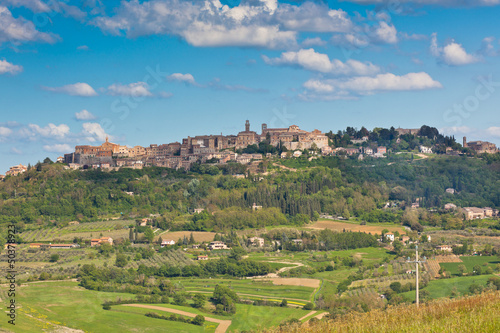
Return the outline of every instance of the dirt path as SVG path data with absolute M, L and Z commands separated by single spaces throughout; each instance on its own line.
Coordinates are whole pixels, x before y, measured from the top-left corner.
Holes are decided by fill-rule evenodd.
M 145 308 L 149 309 L 169 312 L 190 317 L 196 317 L 196 314 L 188 312 L 175 309 L 168 308 L 150 305 L 138 304 L 123 304 L 123 306 L 128 306 L 132 307 Z M 219 324 L 214 333 L 225 333 L 228 329 L 231 324 L 231 320 L 222 320 L 208 317 L 204 317 L 206 321 L 217 323 Z
M 309 316 L 310 316 L 316 313 L 318 311 L 311 311 L 311 312 L 307 314 L 299 319 L 301 321 Z
M 267 275 L 261 276 L 248 277 L 246 278 L 252 279 L 271 278 L 279 278 L 279 273 L 285 272 L 286 271 L 297 267 L 304 266 L 304 264 L 299 262 L 290 262 L 272 261 L 266 261 L 268 262 L 297 265 L 293 267 L 283 267 L 280 269 L 279 269 L 277 273 L 268 273 Z
M 277 296 L 266 296 L 253 294 L 239 293 L 237 292 L 236 294 L 240 296 L 249 296 L 262 298 L 267 299 L 278 299 L 281 297 Z M 202 291 L 190 290 L 185 292 L 192 293 L 201 293 L 212 294 L 212 292 L 208 291 Z M 286 297 L 287 300 L 307 302 L 310 302 L 307 300 L 303 299 L 299 299 Z
M 287 167 L 280 164 L 274 163 L 273 162 L 273 166 L 274 166 L 287 170 L 294 172 L 298 171 L 297 170 L 297 169 Z

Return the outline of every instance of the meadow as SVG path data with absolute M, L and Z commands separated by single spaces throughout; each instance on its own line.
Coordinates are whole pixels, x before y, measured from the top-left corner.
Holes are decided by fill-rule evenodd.
M 310 225 L 306 226 L 307 229 L 328 229 L 341 232 L 343 231 L 364 232 L 374 234 L 381 234 L 384 229 L 386 229 L 393 233 L 397 231 L 401 234 L 406 234 L 406 229 L 400 225 L 387 223 L 367 223 L 366 225 L 362 225 L 356 222 L 337 221 L 333 220 L 325 219 L 319 219 L 318 221 Z
M 456 263 L 440 263 L 440 266 L 446 271 L 453 275 L 459 275 L 460 273 L 458 269 L 458 265 L 464 265 L 466 268 L 468 273 L 472 273 L 475 265 L 480 265 L 482 270 L 489 266 L 493 269 L 496 268 L 493 266 L 500 264 L 500 258 L 497 256 L 459 256 L 462 262 Z

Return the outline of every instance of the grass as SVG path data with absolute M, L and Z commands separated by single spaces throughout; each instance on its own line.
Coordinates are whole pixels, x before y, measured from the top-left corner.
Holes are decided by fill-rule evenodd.
M 457 292 L 459 295 L 463 295 L 469 292 L 469 286 L 475 283 L 486 287 L 487 280 L 494 275 L 481 275 L 479 276 L 474 276 L 458 277 L 446 279 L 434 280 L 430 281 L 428 284 L 423 290 L 428 290 L 430 299 L 435 299 L 452 296 L 453 291 Z M 415 291 L 410 291 L 402 294 L 411 301 L 415 301 Z
M 465 332 L 475 332 L 492 333 L 500 331 L 500 291 L 490 293 L 450 300 L 441 300 L 427 303 L 417 309 L 415 305 L 406 305 L 391 307 L 386 310 L 376 310 L 366 313 L 355 313 L 347 315 L 335 320 L 324 321 L 308 326 L 294 325 L 272 328 L 263 332 L 272 333 L 303 333 L 344 332 L 369 333 L 424 332 L 442 332 L 446 333 Z
M 402 226 L 398 224 L 382 223 L 367 223 L 366 225 L 362 225 L 356 222 L 342 221 L 338 221 L 327 219 L 320 219 L 312 225 L 309 225 L 305 228 L 320 229 L 328 229 L 340 232 L 344 230 L 349 231 L 358 231 L 365 232 L 373 234 L 380 234 L 385 228 L 392 232 L 398 231 L 401 234 L 406 234 L 406 230 Z
M 465 265 L 468 273 L 472 273 L 475 265 L 480 265 L 483 270 L 487 267 L 483 264 L 495 265 L 500 263 L 500 258 L 496 256 L 461 256 L 460 259 L 464 262 L 460 263 L 440 263 L 440 265 L 444 270 L 449 272 L 453 275 L 459 275 L 458 266 L 461 265 Z
M 91 291 L 78 287 L 75 282 L 65 282 L 49 283 L 45 282 L 25 285 L 18 287 L 17 301 L 19 305 L 17 318 L 14 332 L 25 333 L 52 331 L 59 325 L 91 332 L 163 332 L 167 331 L 174 332 L 203 332 L 203 328 L 195 325 L 149 318 L 142 315 L 134 315 L 129 313 L 103 310 L 102 303 L 106 300 L 116 300 L 119 296 L 123 299 L 135 298 L 135 295 L 128 294 Z M 7 299 L 2 296 L 3 301 Z
M 182 286 L 187 291 L 193 292 L 197 291 L 204 292 L 208 292 L 212 293 L 216 285 L 220 284 L 228 286 L 238 294 L 244 294 L 260 296 L 264 298 L 269 297 L 276 298 L 281 301 L 284 298 L 291 299 L 310 300 L 313 294 L 314 290 L 313 288 L 298 286 L 284 286 L 274 285 L 269 282 L 261 282 L 250 279 L 237 280 L 229 279 L 171 279 L 172 283 L 177 286 Z

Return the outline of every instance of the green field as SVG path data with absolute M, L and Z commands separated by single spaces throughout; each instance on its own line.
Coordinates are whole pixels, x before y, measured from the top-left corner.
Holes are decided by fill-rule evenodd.
M 453 275 L 459 275 L 458 266 L 462 264 L 467 268 L 467 273 L 472 273 L 475 265 L 480 265 L 483 270 L 487 267 L 485 264 L 489 265 L 493 270 L 495 265 L 500 264 L 500 258 L 497 256 L 461 256 L 460 259 L 464 262 L 460 263 L 440 263 L 440 265 L 444 270 L 449 272 Z
M 53 283 L 45 282 L 43 283 L 32 283 L 18 288 L 17 301 L 19 305 L 15 328 L 9 328 L 12 332 L 27 333 L 53 331 L 57 325 L 80 329 L 86 332 L 165 332 L 167 328 L 173 332 L 203 332 L 203 328 L 194 325 L 149 318 L 142 315 L 131 315 L 130 313 L 102 310 L 102 303 L 107 300 L 135 298 L 136 295 L 91 291 L 78 287 L 76 282 L 61 282 Z M 7 299 L 2 294 L 2 300 Z
M 314 292 L 314 288 L 298 286 L 286 286 L 274 285 L 270 282 L 262 282 L 250 279 L 235 280 L 233 279 L 172 279 L 171 281 L 175 286 L 189 292 L 201 292 L 212 293 L 216 285 L 220 284 L 228 286 L 238 294 L 242 294 L 255 295 L 264 298 L 275 298 L 281 301 L 283 298 L 292 299 L 298 299 L 306 301 L 311 300 Z
M 488 279 L 495 275 L 482 275 L 480 276 L 470 276 L 458 277 L 446 279 L 434 280 L 430 281 L 428 285 L 424 289 L 430 293 L 429 298 L 434 299 L 453 296 L 451 295 L 454 290 L 461 295 L 469 292 L 469 285 L 476 283 L 485 286 Z M 415 301 L 415 291 L 412 291 L 400 294 L 405 296 L 411 301 Z
M 204 327 L 183 323 L 150 318 L 143 315 L 148 312 L 157 312 L 161 311 L 128 307 L 123 305 L 113 306 L 111 310 L 102 310 L 102 304 L 106 301 L 113 301 L 119 298 L 124 299 L 135 298 L 135 295 L 120 293 L 113 293 L 90 291 L 77 286 L 77 282 L 49 282 L 25 284 L 18 288 L 17 298 L 18 306 L 16 323 L 15 327 L 9 328 L 13 332 L 27 333 L 49 331 L 53 331 L 60 326 L 83 330 L 89 332 L 208 332 L 215 332 L 216 324 L 206 321 Z M 311 312 L 302 309 L 290 307 L 285 308 L 275 307 L 256 306 L 243 304 L 237 304 L 237 314 L 232 316 L 219 316 L 206 313 L 198 309 L 167 304 L 156 304 L 154 305 L 181 310 L 195 314 L 201 314 L 208 317 L 232 321 L 230 330 L 245 330 L 256 329 L 278 325 L 282 322 L 294 318 L 298 319 Z M 6 300 L 5 291 L 0 296 L 2 300 Z

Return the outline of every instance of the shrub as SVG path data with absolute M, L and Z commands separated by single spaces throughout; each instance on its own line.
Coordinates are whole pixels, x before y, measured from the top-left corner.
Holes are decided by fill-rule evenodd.
M 197 315 L 192 321 L 192 323 L 196 325 L 203 326 L 203 325 L 205 321 L 205 317 L 201 315 Z
M 307 310 L 313 310 L 314 308 L 314 304 L 312 303 L 308 303 L 302 307 L 304 308 L 302 309 Z

